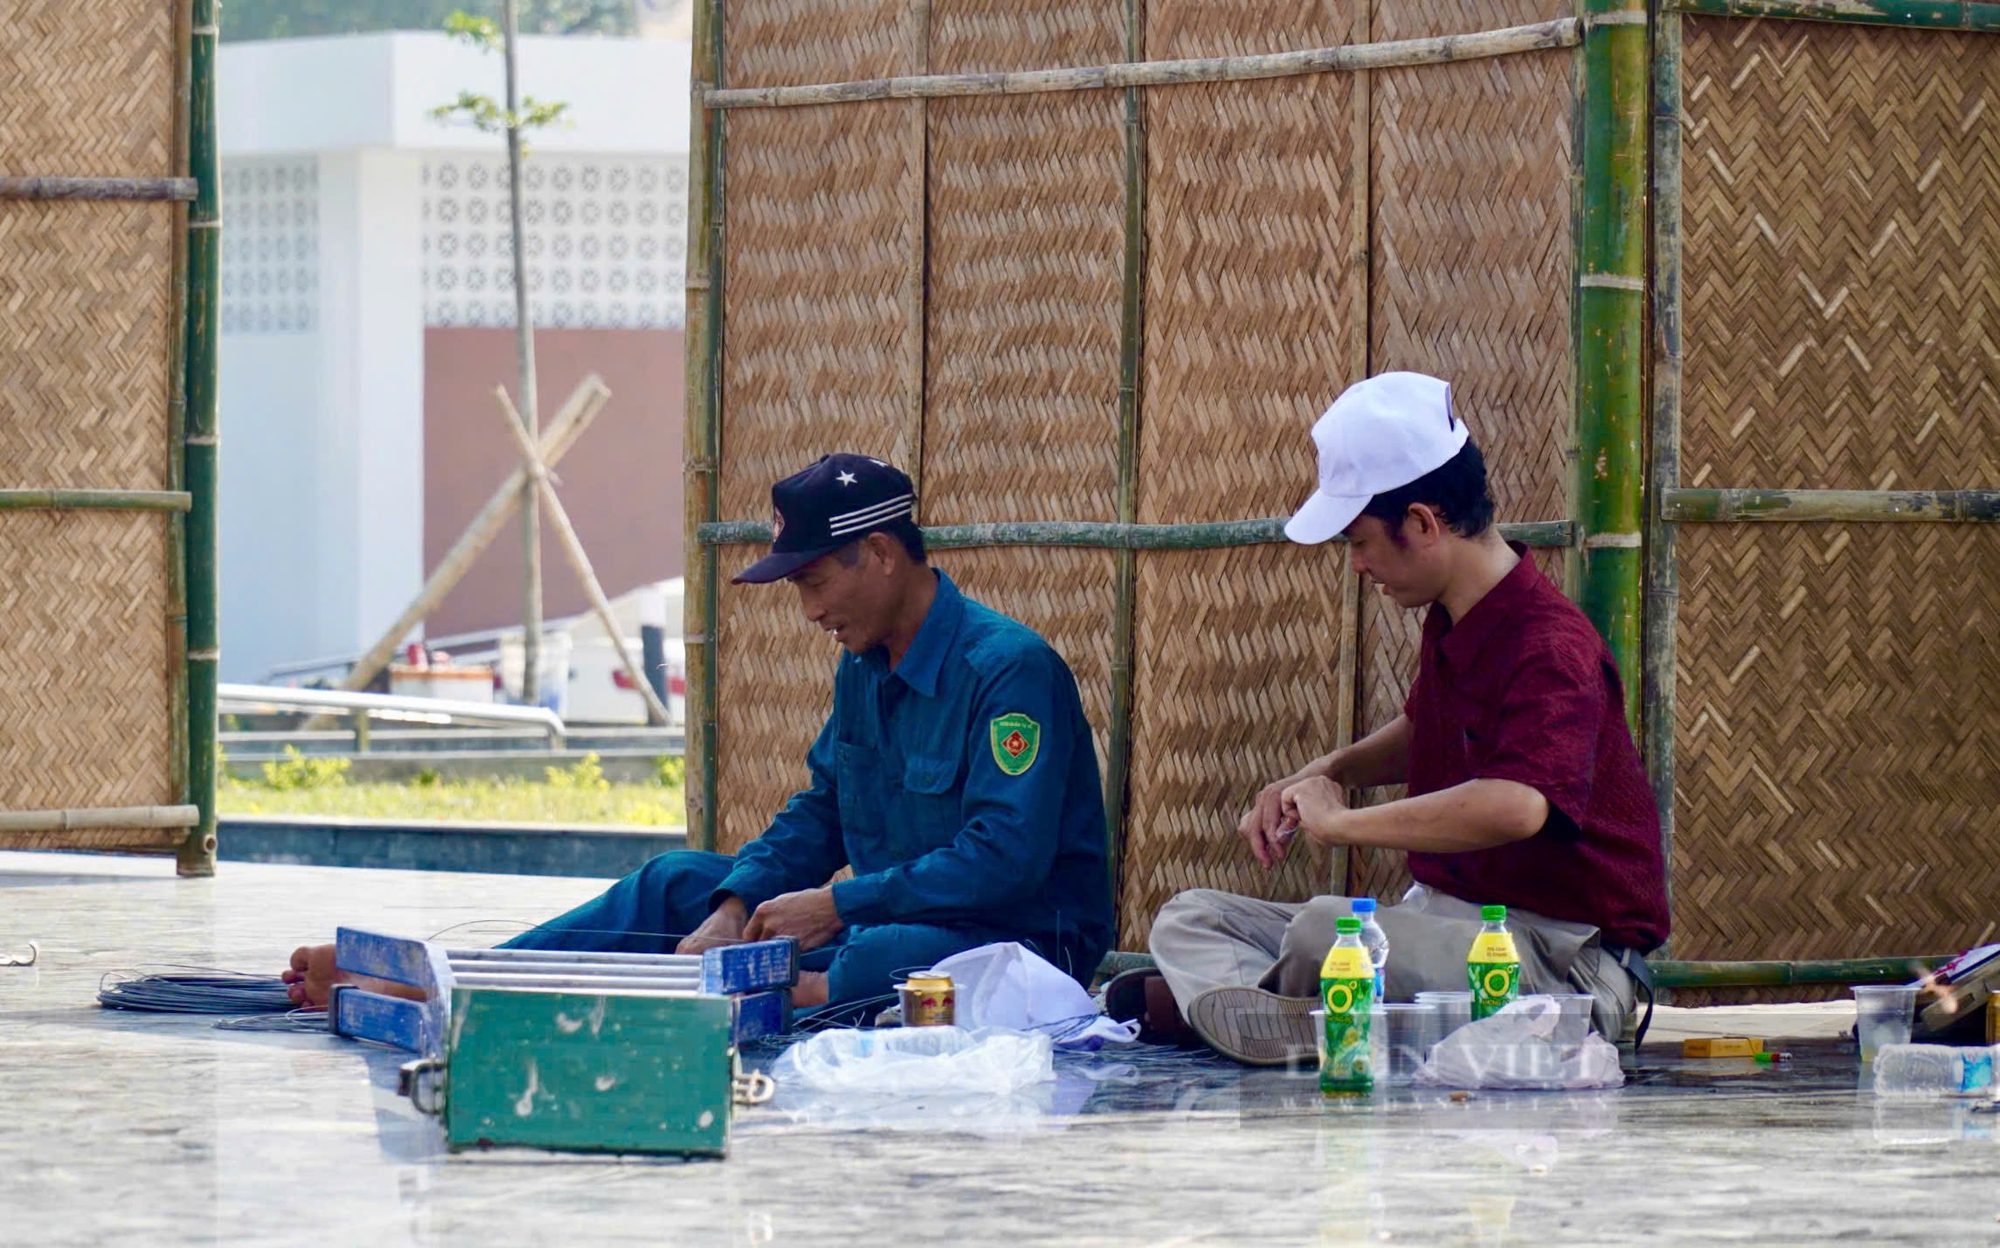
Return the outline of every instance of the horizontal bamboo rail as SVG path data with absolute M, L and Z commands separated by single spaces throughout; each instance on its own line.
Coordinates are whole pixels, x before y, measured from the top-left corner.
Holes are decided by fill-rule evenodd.
M 1953 955 L 1809 961 L 1703 961 L 1649 960 L 1655 987 L 1663 989 L 1883 983 L 1908 983 L 1950 960 Z
M 101 489 L 0 489 L 0 510 L 124 510 L 186 512 L 192 508 L 192 494 L 183 491 L 117 490 Z
M 1574 46 L 1580 39 L 1580 25 L 1574 17 L 1469 34 L 1341 46 L 1271 54 L 1146 62 L 1019 72 L 908 76 L 811 85 L 711 89 L 702 94 L 702 103 L 709 109 L 810 106 L 887 99 L 1028 94 L 1237 81 L 1454 62 Z
M 1744 18 L 1769 18 L 1979 32 L 2000 32 L 2000 4 L 1985 2 L 1950 2 L 1946 0 L 1670 0 L 1669 6 L 1682 12 L 1704 16 Z
M 11 177 L 0 177 L 0 199 L 49 200 L 129 200 L 191 202 L 197 198 L 198 181 L 191 177 L 139 178 L 71 177 Z
M 195 805 L 174 805 L 0 812 L 0 832 L 47 832 L 90 829 L 159 828 L 181 828 L 197 826 L 201 821 L 201 809 Z
M 1907 983 L 1950 960 L 1951 954 L 1838 960 L 1772 961 L 1697 961 L 1654 959 L 1647 961 L 1656 989 L 1695 988 L 1724 988 L 1881 983 Z M 1155 967 L 1151 954 L 1112 951 L 1101 963 L 1097 974 L 1106 978 L 1127 970 Z
M 1816 522 L 2000 522 L 2000 490 L 1883 491 L 1748 489 L 1680 489 L 1661 490 L 1661 515 L 1664 520 L 1683 523 L 1721 523 L 1763 521 Z
M 1153 550 L 1200 550 L 1284 542 L 1285 516 L 1264 519 L 1190 524 L 1156 525 L 1091 522 L 1013 522 L 931 527 L 923 529 L 926 545 L 933 550 L 1012 546 L 1037 546 Z M 757 544 L 772 541 L 771 526 L 758 520 L 702 523 L 697 530 L 697 540 L 704 545 Z M 1499 525 L 1503 537 L 1535 548 L 1564 548 L 1572 544 L 1574 528 L 1568 520 Z

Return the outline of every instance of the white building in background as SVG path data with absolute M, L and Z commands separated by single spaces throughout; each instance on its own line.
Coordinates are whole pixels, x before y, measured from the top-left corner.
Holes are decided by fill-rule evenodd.
M 486 394 L 497 381 L 512 386 L 513 303 L 503 140 L 429 116 L 463 89 L 503 96 L 501 59 L 440 34 L 398 33 L 223 45 L 217 95 L 223 185 L 221 583 L 224 680 L 261 680 L 274 664 L 360 651 L 391 622 L 421 586 L 430 564 L 513 461 Z M 520 75 L 526 94 L 569 103 L 567 126 L 535 132 L 526 172 L 527 270 L 538 331 L 545 414 L 586 370 L 605 373 L 615 399 L 565 463 L 566 498 L 611 594 L 679 574 L 679 354 L 685 238 L 688 45 L 669 41 L 532 38 L 521 40 Z M 433 629 L 440 633 L 519 622 L 502 610 L 520 541 L 503 535 Z M 547 558 L 550 617 L 570 613 L 566 567 Z M 618 472 L 671 459 L 644 489 L 623 490 Z

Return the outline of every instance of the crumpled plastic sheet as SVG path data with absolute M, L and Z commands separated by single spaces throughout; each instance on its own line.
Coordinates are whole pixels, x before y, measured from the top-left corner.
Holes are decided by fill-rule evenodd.
M 1417 1086 L 1462 1089 L 1562 1090 L 1621 1087 L 1624 1081 L 1616 1046 L 1593 1033 L 1576 1046 L 1560 1044 L 1555 1034 L 1561 1011 L 1550 997 L 1530 997 L 1511 1003 L 1493 1016 L 1461 1027 L 1433 1047 L 1430 1057 L 1417 1070 L 1412 1082 Z
M 783 1052 L 769 1073 L 782 1084 L 794 1083 L 820 1091 L 879 1092 L 907 1095 L 933 1092 L 1009 1094 L 1054 1077 L 1051 1039 L 1039 1033 L 967 1029 L 951 1026 L 871 1030 L 841 1029 L 823 1031 Z

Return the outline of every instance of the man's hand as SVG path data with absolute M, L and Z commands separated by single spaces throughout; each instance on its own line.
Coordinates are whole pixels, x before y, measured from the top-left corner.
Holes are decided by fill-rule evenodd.
M 1294 781 L 1287 779 L 1264 786 L 1239 822 L 1238 830 L 1261 865 L 1268 869 L 1274 868 L 1283 860 L 1289 845 L 1289 837 L 1280 834 L 1284 825 L 1283 794 Z
M 1335 828 L 1340 816 L 1348 810 L 1344 791 L 1338 783 L 1326 777 L 1314 777 L 1286 787 L 1281 798 L 1281 807 L 1285 821 L 1301 829 L 1319 845 L 1336 844 Z
M 699 954 L 712 947 L 740 942 L 744 937 L 745 928 L 750 916 L 747 907 L 741 898 L 732 895 L 726 898 L 695 931 L 682 939 L 675 948 L 677 954 Z
M 830 886 L 784 894 L 763 903 L 755 910 L 743 932 L 743 939 L 754 941 L 784 936 L 796 937 L 803 952 L 826 944 L 846 926 L 838 913 Z

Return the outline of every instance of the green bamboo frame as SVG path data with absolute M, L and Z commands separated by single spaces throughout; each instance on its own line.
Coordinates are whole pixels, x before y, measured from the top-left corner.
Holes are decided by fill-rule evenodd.
M 699 537 L 701 529 L 717 521 L 722 351 L 724 113 L 703 107 L 706 91 L 722 82 L 724 32 L 720 0 L 701 0 L 695 6 L 692 40 L 687 281 L 684 317 L 687 359 L 684 425 L 684 497 L 686 522 L 684 620 L 686 678 L 684 744 L 688 842 L 691 849 L 713 851 L 716 846 L 716 629 L 719 609 L 717 548 Z
M 1900 27 L 1943 31 L 2000 32 L 2000 4 L 1985 2 L 1950 2 L 1946 0 L 1669 0 L 1663 8 L 1704 16 L 1739 18 L 1767 18 Z
M 1256 520 L 1156 525 L 1092 522 L 1040 521 L 928 527 L 923 530 L 928 548 L 941 550 L 1012 546 L 1040 546 L 1129 550 L 1205 550 L 1285 542 L 1283 528 L 1287 516 Z M 760 521 L 702 522 L 695 531 L 696 540 L 705 547 L 741 544 L 767 544 L 773 539 L 770 523 Z M 1575 527 L 1569 520 L 1503 524 L 1498 528 L 1508 540 L 1539 548 L 1566 548 L 1572 545 Z
M 1666 489 L 1660 494 L 1663 520 L 1680 523 L 1803 522 L 2000 523 L 2000 490 L 1880 491 L 1766 489 Z
M 199 807 L 201 817 L 177 852 L 178 871 L 184 875 L 213 875 L 216 855 L 217 670 L 219 661 L 217 555 L 218 386 L 220 218 L 215 103 L 215 66 L 218 32 L 217 0 L 192 0 L 188 41 L 186 173 L 196 181 L 197 193 L 186 213 L 185 358 L 182 387 L 185 397 L 182 469 L 189 507 L 183 518 L 185 573 L 185 698 L 186 802 Z
M 1678 582 L 1676 526 L 1665 514 L 1665 495 L 1678 488 L 1680 477 L 1680 398 L 1682 375 L 1680 295 L 1681 255 L 1681 30 L 1679 14 L 1664 8 L 1655 18 L 1653 66 L 1653 253 L 1650 466 L 1648 487 L 1645 604 L 1642 667 L 1643 744 L 1652 788 L 1661 821 L 1661 844 L 1671 913 L 1675 785 Z
M 1141 414 L 1144 311 L 1146 157 L 1143 92 L 1135 86 L 1124 90 L 1125 211 L 1121 287 L 1121 322 L 1116 505 L 1120 525 L 1136 525 L 1138 493 L 1138 451 Z M 1108 864 L 1114 914 L 1120 905 L 1125 822 L 1129 801 L 1136 653 L 1137 553 L 1129 547 L 1114 551 L 1114 604 L 1110 681 L 1111 705 L 1104 794 Z M 1144 59 L 1144 0 L 1125 0 L 1125 54 L 1129 62 Z
M 59 200 L 193 201 L 198 195 L 197 179 L 181 176 L 162 178 L 128 178 L 41 176 L 0 176 L 0 199 Z
M 182 490 L 64 489 L 11 489 L 0 489 L 0 510 L 114 510 L 176 512 L 184 513 L 192 510 L 193 496 Z
M 1628 7 L 1624 0 L 1585 0 L 1580 215 L 1577 221 L 1577 516 L 1581 531 L 1577 599 L 1604 637 L 1623 680 L 1628 721 L 1639 728 L 1642 543 L 1646 247 L 1648 32 L 1645 6 Z

